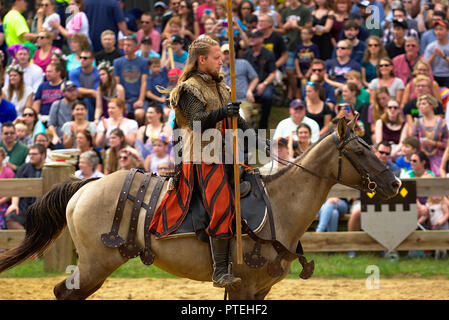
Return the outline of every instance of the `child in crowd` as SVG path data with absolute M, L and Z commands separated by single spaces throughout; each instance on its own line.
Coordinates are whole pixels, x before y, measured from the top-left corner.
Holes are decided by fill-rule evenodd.
M 160 58 L 160 57 L 159 53 L 158 53 L 152 49 L 152 38 L 150 37 L 146 37 L 144 38 L 143 38 L 140 44 L 140 48 L 137 52 L 136 50 L 136 55 L 145 58 L 149 59 L 154 58 Z
M 17 140 L 26 146 L 30 146 L 32 144 L 31 141 L 30 136 L 27 136 L 27 126 L 23 123 L 20 122 L 15 124 L 16 133 L 17 137 Z
M 298 80 L 297 87 L 300 88 L 305 85 L 307 81 L 307 77 L 306 73 L 310 68 L 311 62 L 315 59 L 319 59 L 320 55 L 318 46 L 311 41 L 314 35 L 314 32 L 312 28 L 302 28 L 301 34 L 302 44 L 299 45 L 296 50 L 294 63 Z M 296 91 L 300 93 L 300 90 Z
M 174 162 L 170 155 L 169 148 L 169 142 L 167 138 L 164 134 L 162 134 L 152 141 L 153 151 L 150 155 L 147 156 L 145 160 L 144 165 L 145 170 L 158 173 L 159 175 L 158 169 L 158 165 L 163 162 L 168 162 L 173 164 Z
M 163 109 L 167 109 L 166 112 L 169 112 L 168 108 L 165 108 L 166 98 L 166 94 L 162 93 L 157 89 L 163 89 L 168 88 L 169 82 L 167 71 L 168 73 L 167 67 L 161 67 L 161 62 L 159 58 L 149 58 L 149 65 L 150 73 L 147 82 L 147 90 L 146 95 L 147 99 L 154 101 L 155 103 Z M 167 114 L 164 111 L 165 119 Z
M 410 161 L 411 156 L 420 149 L 420 144 L 419 139 L 413 136 L 409 136 L 402 141 L 401 152 L 402 156 L 397 159 L 395 163 L 401 169 L 401 173 L 406 171 L 413 170 L 412 169 Z

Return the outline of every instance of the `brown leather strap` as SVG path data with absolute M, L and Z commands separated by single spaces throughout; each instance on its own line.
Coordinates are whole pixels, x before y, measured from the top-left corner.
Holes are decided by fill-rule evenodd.
M 242 220 L 242 230 L 248 234 L 253 240 L 261 244 L 271 244 L 278 254 L 274 261 L 270 262 L 268 265 L 268 272 L 272 277 L 277 277 L 283 274 L 283 270 L 281 264 L 281 260 L 284 259 L 288 261 L 292 261 L 297 258 L 302 265 L 303 269 L 300 275 L 301 279 L 306 279 L 310 277 L 313 273 L 314 269 L 314 260 L 308 262 L 304 255 L 290 252 L 282 243 L 277 240 L 266 240 L 259 237 L 250 229 L 245 220 Z M 298 246 L 296 250 L 302 250 L 302 247 L 298 240 Z M 298 249 L 299 246 L 301 249 Z
M 144 197 L 152 176 L 152 173 L 145 173 L 138 190 L 131 214 L 130 223 L 126 242 L 121 246 L 119 248 L 121 255 L 129 259 L 134 258 L 139 255 L 142 250 L 135 242 L 137 229 L 138 220 Z
M 116 210 L 111 229 L 110 233 L 105 233 L 101 235 L 101 239 L 103 243 L 106 247 L 113 248 L 117 248 L 124 244 L 125 240 L 118 235 L 120 225 L 123 215 L 125 205 L 131 186 L 133 180 L 138 169 L 132 168 L 128 173 L 124 181 L 119 197 L 117 204 Z
M 268 218 L 270 226 L 271 236 L 272 240 L 276 240 L 276 236 L 274 220 L 273 214 L 270 201 L 266 193 L 261 179 L 259 170 L 258 169 L 254 169 L 254 174 L 257 185 L 261 193 L 267 207 Z
M 151 250 L 151 234 L 149 230 L 150 225 L 152 221 L 153 217 L 160 194 L 166 178 L 159 177 L 155 186 L 152 192 L 148 206 L 145 219 L 144 236 L 145 247 L 144 251 L 140 254 L 142 262 L 146 265 L 151 265 L 154 260 L 154 255 Z

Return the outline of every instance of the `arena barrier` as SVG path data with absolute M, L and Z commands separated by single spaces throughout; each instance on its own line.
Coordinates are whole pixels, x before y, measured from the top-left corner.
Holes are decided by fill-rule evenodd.
M 51 189 L 55 185 L 68 179 L 74 172 L 74 167 L 64 162 L 45 164 L 43 169 L 41 178 L 26 178 L 0 179 L 0 195 L 7 197 L 40 197 Z M 66 227 L 59 238 L 43 253 L 44 267 L 45 271 L 56 271 L 65 272 L 67 266 L 76 264 L 76 252 L 71 237 Z M 18 245 L 23 239 L 25 235 L 25 230 L 0 230 L 0 249 L 10 249 Z
M 305 252 L 325 252 L 364 251 L 383 251 L 387 249 L 379 243 L 364 231 L 352 232 L 306 232 L 301 239 L 302 244 Z M 37 197 L 47 192 L 53 185 L 65 180 L 73 174 L 73 166 L 64 164 L 46 165 L 43 169 L 42 178 L 14 179 L 8 179 L 0 180 L 0 192 L 1 196 Z M 74 246 L 67 229 L 65 229 L 61 236 L 44 254 L 44 267 L 45 271 L 54 270 L 65 273 L 67 266 L 76 264 L 76 254 Z M 449 249 L 449 231 L 413 231 L 395 250 L 440 250 Z M 417 196 L 428 196 L 449 195 L 449 178 L 422 178 L 418 179 L 406 179 L 416 181 Z M 0 248 L 9 249 L 19 244 L 24 237 L 25 232 L 21 230 L 1 230 L 0 235 Z M 341 185 L 334 185 L 328 197 L 356 198 L 360 197 L 360 191 Z

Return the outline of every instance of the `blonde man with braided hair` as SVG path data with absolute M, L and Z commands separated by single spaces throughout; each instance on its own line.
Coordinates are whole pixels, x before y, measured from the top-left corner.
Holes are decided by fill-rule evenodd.
M 203 203 L 207 214 L 201 214 L 201 210 L 192 209 L 195 232 L 201 240 L 210 241 L 214 271 L 212 277 L 214 286 L 229 288 L 240 284 L 241 279 L 234 277 L 228 269 L 229 249 L 230 240 L 233 236 L 232 223 L 235 212 L 233 190 L 231 181 L 233 176 L 232 165 L 223 164 L 221 152 L 217 152 L 215 146 L 222 143 L 222 136 L 226 128 L 231 129 L 229 118 L 237 115 L 239 128 L 243 130 L 249 129 L 248 125 L 239 115 L 239 102 L 230 102 L 230 92 L 220 71 L 223 63 L 219 43 L 207 36 L 195 40 L 191 43 L 187 62 L 177 84 L 171 92 L 169 101 L 176 114 L 176 120 L 175 129 L 179 129 L 182 147 L 182 163 L 177 163 L 175 169 L 175 180 L 174 189 L 168 191 L 156 212 L 150 230 L 158 237 L 163 237 L 177 229 L 189 210 L 190 205 Z M 201 142 L 201 150 L 196 151 L 193 145 L 194 135 L 203 133 L 206 129 L 213 129 L 221 135 L 219 139 L 215 136 L 210 140 Z M 199 152 L 203 156 L 203 151 L 212 149 L 216 152 L 207 160 L 198 158 Z M 177 137 L 175 133 L 174 141 L 176 150 Z M 222 144 L 217 150 L 222 150 Z

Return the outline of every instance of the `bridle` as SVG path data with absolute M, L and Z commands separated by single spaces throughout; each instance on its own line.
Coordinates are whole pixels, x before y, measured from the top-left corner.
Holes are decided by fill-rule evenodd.
M 339 153 L 338 158 L 338 170 L 337 179 L 334 178 L 304 167 L 302 164 L 293 162 L 279 156 L 270 153 L 271 158 L 285 165 L 288 164 L 298 167 L 309 173 L 318 177 L 326 179 L 332 182 L 341 184 L 353 188 L 357 189 L 363 192 L 368 192 L 375 193 L 377 188 L 377 184 L 374 180 L 374 178 L 388 170 L 388 169 L 385 165 L 384 169 L 377 172 L 373 175 L 368 172 L 362 162 L 355 156 L 353 151 L 348 151 L 346 147 L 352 140 L 357 140 L 364 147 L 369 150 L 371 150 L 371 148 L 365 141 L 355 134 L 350 134 L 351 129 L 347 128 L 345 140 L 340 140 L 335 131 L 331 135 Z M 344 156 L 361 176 L 361 184 L 352 185 L 342 181 L 342 160 Z

